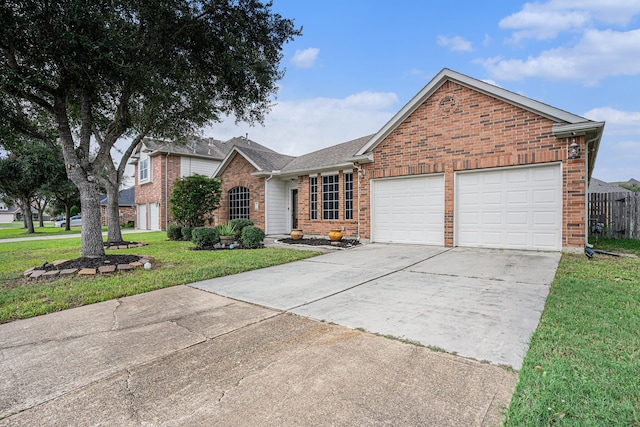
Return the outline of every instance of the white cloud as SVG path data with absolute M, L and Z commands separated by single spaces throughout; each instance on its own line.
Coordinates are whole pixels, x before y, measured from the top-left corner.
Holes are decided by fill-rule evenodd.
M 605 121 L 605 135 L 631 137 L 638 137 L 640 134 L 640 112 L 630 112 L 618 110 L 610 107 L 601 107 L 588 110 L 583 116 L 591 120 L 598 121 Z
M 224 140 L 247 133 L 251 139 L 283 154 L 300 155 L 376 132 L 398 111 L 398 96 L 394 93 L 384 93 L 364 91 L 342 99 L 330 98 L 316 98 L 297 101 L 286 101 L 277 103 L 266 118 L 264 126 L 251 127 L 245 124 L 234 125 L 233 117 L 204 130 L 205 135 Z
M 595 177 L 606 181 L 620 181 L 632 178 L 640 179 L 640 141 L 638 137 L 640 133 L 640 112 L 623 111 L 610 107 L 599 107 L 588 111 L 582 116 L 595 121 L 605 121 L 606 123 L 596 162 Z
M 448 47 L 450 51 L 461 52 L 469 52 L 473 51 L 472 43 L 459 36 L 449 37 L 441 35 L 437 37 L 437 43 L 441 46 Z
M 318 56 L 320 49 L 318 48 L 308 48 L 304 50 L 296 50 L 295 54 L 291 60 L 291 63 L 295 66 L 299 68 L 310 68 L 314 66 Z
M 596 23 L 614 24 L 622 26 L 626 26 L 636 14 L 640 13 L 640 2 L 632 0 L 552 0 L 544 3 L 536 2 L 525 4 L 520 11 L 506 17 L 501 20 L 499 24 L 500 28 L 515 30 L 512 36 L 515 42 L 525 39 L 532 38 L 542 40 L 555 38 L 561 32 L 581 29 L 587 27 L 593 27 Z
M 516 80 L 526 77 L 541 77 L 556 80 L 576 80 L 591 85 L 606 77 L 615 76 L 640 74 L 640 63 L 637 59 L 640 55 L 640 30 L 621 32 L 610 30 L 603 31 L 593 29 L 585 31 L 578 44 L 572 47 L 563 47 L 544 51 L 537 56 L 530 56 L 526 60 L 497 57 L 486 59 L 482 63 L 491 76 L 499 80 Z

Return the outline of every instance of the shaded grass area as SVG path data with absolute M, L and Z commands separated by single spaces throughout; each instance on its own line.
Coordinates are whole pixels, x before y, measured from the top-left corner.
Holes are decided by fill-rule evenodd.
M 30 267 L 60 259 L 73 259 L 80 256 L 80 242 L 75 239 L 45 240 L 7 243 L 0 243 L 0 322 L 30 317 L 120 297 L 127 296 L 176 285 L 189 283 L 290 262 L 318 255 L 318 252 L 268 248 L 252 250 L 204 251 L 192 251 L 193 243 L 168 241 L 164 232 L 128 234 L 127 239 L 133 241 L 145 241 L 149 246 L 127 250 L 107 251 L 108 255 L 131 253 L 155 257 L 155 264 L 151 270 L 138 269 L 132 272 L 122 272 L 106 275 L 65 277 L 52 280 L 29 280 L 22 278 L 22 272 Z
M 533 335 L 530 349 L 523 363 L 517 387 L 507 414 L 506 426 L 544 426 L 551 425 L 584 426 L 640 426 L 640 259 L 597 255 L 590 262 L 584 255 L 564 254 L 549 294 L 539 327 Z M 640 240 L 609 240 L 599 239 L 595 249 L 640 254 Z

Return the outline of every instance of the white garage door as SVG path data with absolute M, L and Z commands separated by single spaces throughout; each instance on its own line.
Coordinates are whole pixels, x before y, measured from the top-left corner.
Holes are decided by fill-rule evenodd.
M 147 228 L 147 208 L 146 204 L 139 204 L 137 207 L 137 228 L 142 230 L 146 230 Z
M 455 212 L 456 246 L 537 250 L 561 250 L 562 226 L 562 176 L 559 164 L 542 166 L 504 169 L 456 174 L 456 195 Z
M 444 245 L 444 179 L 442 175 L 400 178 L 377 180 L 372 180 L 372 241 L 379 242 Z
M 153 230 L 160 230 L 160 229 L 159 206 L 155 203 L 150 203 L 149 206 L 149 225 L 148 229 Z

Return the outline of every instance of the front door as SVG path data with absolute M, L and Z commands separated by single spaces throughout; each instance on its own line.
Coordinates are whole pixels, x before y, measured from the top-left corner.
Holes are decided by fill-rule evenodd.
M 291 218 L 292 229 L 297 229 L 298 227 L 298 191 L 297 189 L 293 189 L 291 195 L 291 203 L 292 207 L 291 212 L 292 217 Z

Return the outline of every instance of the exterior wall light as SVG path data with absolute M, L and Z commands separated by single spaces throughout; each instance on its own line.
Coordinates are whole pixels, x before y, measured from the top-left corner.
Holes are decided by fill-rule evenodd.
M 574 159 L 578 158 L 579 154 L 579 146 L 576 142 L 574 138 L 573 141 L 569 146 L 568 149 L 568 158 L 570 159 Z

